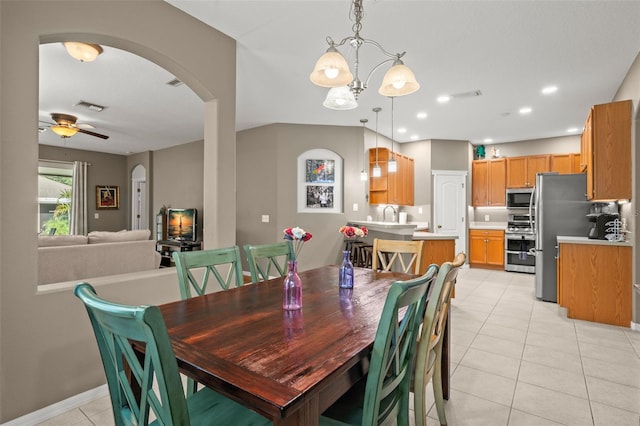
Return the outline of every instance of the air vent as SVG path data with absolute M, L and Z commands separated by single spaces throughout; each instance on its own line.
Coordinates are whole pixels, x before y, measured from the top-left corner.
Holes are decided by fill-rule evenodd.
M 100 112 L 102 111 L 107 107 L 80 100 L 79 102 L 74 105 L 74 106 L 87 108 L 93 111 Z
M 479 90 L 474 90 L 472 91 L 464 92 L 450 95 L 453 98 L 466 98 L 477 97 L 482 95 L 482 92 Z
M 182 81 L 177 78 L 175 78 L 165 83 L 168 85 L 175 87 L 177 87 L 185 83 L 182 82 Z

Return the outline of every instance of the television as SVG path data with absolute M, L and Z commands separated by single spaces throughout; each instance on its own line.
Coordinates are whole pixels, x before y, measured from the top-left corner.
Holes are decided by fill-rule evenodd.
M 171 240 L 182 241 L 197 241 L 197 209 L 193 208 L 180 209 L 178 208 L 169 208 L 167 211 L 167 238 Z

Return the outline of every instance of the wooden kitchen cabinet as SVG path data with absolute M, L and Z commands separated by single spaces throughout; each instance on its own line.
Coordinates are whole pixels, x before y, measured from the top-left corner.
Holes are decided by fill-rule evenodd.
M 505 196 L 506 182 L 506 159 L 502 158 L 501 159 L 485 160 L 474 160 L 472 163 L 472 204 L 474 207 L 483 206 L 506 206 Z
M 586 121 L 585 128 L 581 138 L 581 165 L 585 168 L 587 175 L 587 198 L 591 200 L 608 200 L 631 199 L 632 182 L 631 173 L 631 137 L 632 105 L 630 100 L 616 102 L 593 106 Z
M 504 269 L 504 258 L 505 254 L 504 247 L 504 231 L 500 230 L 487 230 L 473 229 L 469 231 L 469 266 L 490 269 Z
M 371 148 L 369 152 L 369 204 L 378 204 L 414 205 L 414 159 L 395 152 L 393 154 L 398 166 L 397 171 L 393 173 L 388 173 L 388 161 L 391 157 L 391 153 L 389 149 L 385 148 L 378 148 L 377 162 L 381 169 L 381 177 L 373 177 L 373 169 L 376 163 L 376 148 Z
M 550 171 L 550 161 L 551 157 L 548 153 L 543 155 L 526 156 L 516 157 L 511 157 L 507 158 L 506 185 L 507 188 L 530 188 L 535 186 L 536 174 Z
M 567 316 L 571 318 L 626 327 L 630 326 L 632 315 L 632 250 L 631 246 L 611 245 L 606 242 L 600 244 L 581 244 L 559 243 L 559 249 L 557 290 L 558 304 L 567 309 Z
M 579 173 L 583 172 L 580 165 L 581 163 L 581 153 L 569 153 L 567 154 L 552 154 L 550 162 L 550 171 L 555 172 L 562 174 L 568 174 Z

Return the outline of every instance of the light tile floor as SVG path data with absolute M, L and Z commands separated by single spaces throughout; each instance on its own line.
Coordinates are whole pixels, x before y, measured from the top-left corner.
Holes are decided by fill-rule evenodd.
M 452 369 L 450 400 L 445 403 L 448 425 L 535 426 L 557 425 L 596 426 L 640 426 L 640 334 L 629 329 L 568 319 L 559 314 L 558 305 L 535 300 L 533 275 L 476 269 L 461 269 L 455 297 L 452 301 Z M 105 397 L 52 419 L 41 425 L 88 426 L 114 425 L 109 399 Z M 438 424 L 432 394 L 428 391 L 429 414 L 428 424 Z

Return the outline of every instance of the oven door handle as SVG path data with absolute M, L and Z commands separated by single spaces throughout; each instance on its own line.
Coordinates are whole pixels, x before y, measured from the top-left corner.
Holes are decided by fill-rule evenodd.
M 522 251 L 506 250 L 506 253 L 509 254 L 523 254 L 523 253 L 529 256 L 535 256 L 535 254 L 530 251 Z

